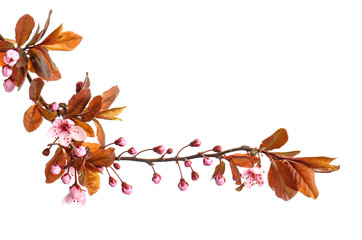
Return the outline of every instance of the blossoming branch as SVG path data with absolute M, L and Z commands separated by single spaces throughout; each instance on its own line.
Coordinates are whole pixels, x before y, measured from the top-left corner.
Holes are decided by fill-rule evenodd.
M 90 81 L 87 73 L 85 80 L 76 83 L 76 93 L 67 101 L 59 103 L 45 100 L 41 95 L 46 81 L 56 81 L 61 79 L 60 72 L 50 55 L 50 51 L 70 51 L 74 49 L 80 44 L 82 37 L 72 31 L 64 31 L 61 25 L 45 37 L 49 25 L 51 10 L 42 31 L 39 26 L 34 30 L 35 24 L 34 20 L 30 15 L 26 14 L 19 19 L 15 28 L 15 40 L 5 38 L 0 34 L 0 63 L 4 80 L 3 87 L 6 92 L 11 93 L 16 87 L 20 90 L 28 79 L 29 85 L 29 98 L 34 102 L 25 112 L 23 121 L 26 131 L 31 132 L 35 131 L 45 120 L 49 122 L 49 130 L 44 134 L 50 139 L 50 143 L 43 151 L 43 155 L 48 156 L 54 151 L 45 168 L 45 175 L 46 183 L 52 183 L 59 179 L 65 184 L 71 184 L 69 192 L 64 198 L 63 203 L 84 205 L 86 201 L 86 191 L 90 195 L 96 194 L 100 187 L 100 174 L 108 175 L 108 182 L 111 187 L 116 187 L 119 181 L 123 193 L 128 195 L 132 193 L 133 187 L 122 179 L 118 171 L 121 161 L 132 161 L 143 162 L 151 167 L 153 173 L 149 177 L 156 185 L 162 182 L 161 174 L 156 171 L 156 164 L 160 162 L 175 162 L 179 170 L 180 179 L 176 186 L 182 191 L 187 190 L 190 181 L 183 171 L 182 164 L 190 173 L 190 180 L 197 181 L 200 176 L 192 166 L 193 161 L 202 160 L 204 166 L 216 165 L 212 177 L 217 185 L 222 186 L 226 181 L 224 174 L 228 163 L 237 191 L 257 185 L 262 188 L 265 179 L 262 161 L 266 156 L 271 163 L 267 174 L 268 184 L 274 191 L 277 197 L 287 200 L 292 198 L 299 192 L 316 200 L 319 194 L 315 181 L 314 173 L 329 173 L 338 170 L 340 166 L 330 165 L 334 158 L 326 157 L 296 157 L 301 151 L 279 152 L 272 151 L 282 147 L 288 140 L 288 135 L 285 129 L 281 128 L 263 141 L 259 147 L 251 147 L 244 145 L 234 148 L 224 150 L 221 145 L 217 145 L 211 149 L 199 150 L 195 154 L 187 156 L 182 155 L 184 148 L 198 148 L 202 145 L 200 139 L 195 139 L 176 151 L 171 148 L 166 149 L 163 145 L 156 146 L 139 151 L 134 147 L 127 147 L 126 139 L 121 137 L 107 144 L 106 137 L 101 121 L 106 120 L 119 120 L 118 115 L 122 113 L 125 107 L 110 108 L 120 92 L 116 85 L 100 95 L 92 97 L 90 87 Z M 143 158 L 145 152 L 151 152 L 157 156 L 153 158 Z M 89 138 L 96 138 L 96 142 L 90 142 Z

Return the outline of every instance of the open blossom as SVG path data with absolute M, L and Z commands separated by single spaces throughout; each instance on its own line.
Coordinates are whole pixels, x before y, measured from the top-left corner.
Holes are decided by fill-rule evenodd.
M 260 187 L 262 186 L 264 182 L 262 174 L 263 172 L 260 168 L 256 167 L 252 167 L 247 169 L 243 172 L 242 177 L 245 178 L 245 182 L 244 183 L 247 188 L 251 188 L 252 186 L 256 184 Z
M 69 204 L 73 203 L 82 206 L 84 206 L 86 202 L 86 197 L 85 190 L 82 189 L 79 185 L 75 184 L 73 184 L 70 188 L 69 194 L 67 194 L 63 200 L 63 204 L 65 203 Z
M 16 64 L 20 57 L 19 52 L 15 50 L 11 49 L 9 49 L 6 53 L 3 58 L 3 60 L 8 66 L 12 67 Z
M 72 120 L 68 119 L 63 119 L 59 118 L 53 121 L 53 127 L 52 127 L 48 130 L 47 135 L 49 137 L 58 137 L 59 139 L 59 143 L 63 146 L 68 147 L 72 139 L 76 140 L 77 141 L 83 141 L 85 140 L 87 136 L 85 132 L 81 127 L 77 126 L 75 126 L 75 124 Z

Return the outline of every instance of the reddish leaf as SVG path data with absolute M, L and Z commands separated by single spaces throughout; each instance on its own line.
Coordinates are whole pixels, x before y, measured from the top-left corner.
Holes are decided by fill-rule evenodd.
M 17 46 L 22 46 L 28 39 L 35 25 L 34 19 L 28 14 L 26 14 L 19 19 L 16 25 L 15 31 L 16 33 L 16 43 L 19 45 Z
M 69 159 L 69 157 L 65 154 L 64 153 L 62 148 L 60 147 L 58 147 L 52 159 L 46 164 L 45 173 L 46 179 L 46 183 L 52 183 L 58 179 L 60 177 L 61 177 L 64 172 L 63 168 L 66 164 Z M 56 175 L 54 175 L 51 171 L 51 167 L 56 163 L 62 168 L 60 173 Z
M 96 151 L 100 148 L 100 145 L 97 143 L 95 143 L 83 142 L 82 145 L 83 146 L 87 148 L 87 147 L 89 148 L 91 153 L 94 153 Z
M 90 87 L 90 80 L 88 76 L 88 72 L 86 72 L 86 76 L 84 82 L 82 83 L 84 83 L 82 88 L 83 89 L 81 90 L 86 89 Z
M 15 66 L 20 67 L 24 67 L 26 66 L 28 62 L 28 58 L 26 53 L 23 49 L 18 47 L 16 50 L 19 52 L 20 59 L 18 61 Z
M 212 176 L 212 179 L 214 179 L 219 173 L 224 174 L 225 170 L 225 162 L 223 161 L 221 161 L 220 164 L 218 164 L 215 168 L 215 170 Z
M 0 66 L 3 67 L 7 65 L 3 60 L 3 59 L 5 55 L 5 53 L 0 52 Z
M 50 19 L 52 12 L 52 10 L 50 10 L 48 16 L 48 17 L 45 23 L 43 30 L 39 32 L 39 30 L 40 26 L 38 24 L 38 27 L 35 33 L 32 38 L 28 43 L 26 46 L 27 47 L 36 44 L 45 34 L 48 28 L 50 23 Z
M 47 120 L 52 122 L 58 115 L 56 111 L 52 111 L 39 106 L 40 105 L 36 105 L 37 107 L 40 111 L 42 116 Z
M 291 159 L 294 161 L 300 162 L 304 164 L 308 167 L 313 169 L 316 172 L 329 173 L 335 171 L 337 171 L 340 167 L 341 166 L 331 165 L 329 164 L 336 158 L 322 157 L 324 156 L 320 157 L 307 157 L 295 158 Z
M 251 162 L 250 156 L 247 154 L 238 153 L 224 157 L 227 160 L 234 163 L 236 165 L 240 167 L 244 167 L 249 168 L 253 167 L 253 166 Z M 254 164 L 257 163 L 257 160 L 254 156 L 253 160 L 255 160 Z
M 24 115 L 23 121 L 25 129 L 29 132 L 31 132 L 37 129 L 41 124 L 43 119 L 40 110 L 35 106 L 37 105 L 33 105 L 28 108 Z
M 27 66 L 23 67 L 20 67 L 20 68 L 15 65 L 13 68 L 13 71 L 11 77 L 14 82 L 15 85 L 20 88 L 24 82 L 24 80 L 25 80 L 28 68 Z
M 118 120 L 122 121 L 122 119 L 116 117 L 127 107 L 121 107 L 119 108 L 114 108 L 106 110 L 102 112 L 98 113 L 96 117 L 100 119 L 113 120 Z
M 118 86 L 115 86 L 106 91 L 102 94 L 103 101 L 102 106 L 100 110 L 100 112 L 102 112 L 108 109 L 117 97 L 119 93 L 119 89 Z
M 94 118 L 98 113 L 102 105 L 102 97 L 100 96 L 95 96 L 90 102 L 87 108 L 80 114 L 79 115 L 83 120 L 83 121 L 87 122 L 93 120 Z
M 228 162 L 230 163 L 230 167 L 232 174 L 234 181 L 235 179 L 236 184 L 241 185 L 241 176 L 239 170 L 233 161 Z
M 106 149 L 99 149 L 95 151 L 89 160 L 87 160 L 87 162 L 94 165 L 98 167 L 108 167 L 113 163 L 115 159 L 115 155 L 114 148 L 108 148 Z
M 97 138 L 99 142 L 102 147 L 105 146 L 105 135 L 102 125 L 95 119 L 93 119 L 95 125 L 97 129 Z
M 45 38 L 39 45 L 50 45 L 56 43 L 56 42 L 58 39 L 63 30 L 62 23 L 61 25 Z
M 14 49 L 15 48 L 13 44 L 7 41 L 0 41 L 0 51 L 1 53 L 5 53 L 6 51 L 10 49 Z
M 98 191 L 100 186 L 100 178 L 98 173 L 93 172 L 86 168 L 84 170 L 84 185 L 88 190 L 89 195 L 92 195 Z
M 281 147 L 288 141 L 288 137 L 287 132 L 284 128 L 280 128 L 270 136 L 264 140 L 261 144 L 259 148 L 261 151 L 266 150 L 271 150 L 276 149 Z
M 292 158 L 300 153 L 300 152 L 298 149 L 297 151 L 283 152 L 274 152 L 272 153 L 281 157 L 288 158 Z
M 42 46 L 36 46 L 36 47 L 29 49 L 28 53 L 32 65 L 35 71 L 38 75 L 40 77 L 44 79 L 49 81 L 58 80 L 62 77 L 58 69 L 48 53 L 48 50 Z
M 88 103 L 91 97 L 91 93 L 89 89 L 86 89 L 82 90 L 78 93 L 73 95 L 71 99 L 69 100 L 68 105 L 68 114 L 71 115 L 75 115 L 83 111 L 86 106 Z
M 29 90 L 29 96 L 31 100 L 35 101 L 39 100 L 41 91 L 44 85 L 44 81 L 40 78 L 35 78 L 31 83 Z
M 88 137 L 93 137 L 95 136 L 93 128 L 88 124 L 76 118 L 69 118 L 74 121 L 76 125 L 82 128 L 86 133 Z
M 52 50 L 70 51 L 76 48 L 80 43 L 82 39 L 82 37 L 81 36 L 76 34 L 73 32 L 68 31 L 66 32 L 62 32 L 56 42 L 48 45 L 44 45 L 47 49 Z

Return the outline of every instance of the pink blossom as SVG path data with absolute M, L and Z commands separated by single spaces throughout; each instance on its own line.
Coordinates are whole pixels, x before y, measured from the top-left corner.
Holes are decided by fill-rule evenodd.
M 13 81 L 9 78 L 8 80 L 7 78 L 4 82 L 3 86 L 6 92 L 10 92 L 9 93 L 13 91 L 15 87 L 15 85 Z
M 8 77 L 11 76 L 12 72 L 13 72 L 12 67 L 8 66 L 4 66 L 2 69 L 2 73 L 4 77 Z
M 162 145 L 160 145 L 155 147 L 154 146 L 153 151 L 161 155 L 162 154 L 166 151 L 165 147 Z
M 57 164 L 55 164 L 51 166 L 51 173 L 55 175 L 58 175 L 61 171 L 61 167 Z
M 182 191 L 184 191 L 188 188 L 189 184 L 182 178 L 181 177 L 179 184 L 178 183 L 178 188 Z
M 71 179 L 71 176 L 67 173 L 65 174 L 61 177 L 62 182 L 65 184 L 69 184 Z
M 9 49 L 6 53 L 3 58 L 4 62 L 11 67 L 13 67 L 19 59 L 20 57 L 19 52 L 15 50 L 11 49 Z
M 127 182 L 122 182 L 122 192 L 125 194 L 130 195 L 132 192 L 132 186 L 126 183 Z
M 247 169 L 243 172 L 242 177 L 245 178 L 245 182 L 244 183 L 247 188 L 251 188 L 252 186 L 256 184 L 260 187 L 262 186 L 264 182 L 262 174 L 263 174 L 263 171 L 258 167 L 253 167 Z
M 75 151 L 75 155 L 78 157 L 82 157 L 86 155 L 87 153 L 87 151 L 85 147 L 84 146 L 80 146 L 76 148 Z
M 225 182 L 226 181 L 224 177 L 221 173 L 220 173 L 216 175 L 215 180 L 216 184 L 220 186 L 222 186 Z
M 203 164 L 206 166 L 208 166 L 212 165 L 213 161 L 212 159 L 208 157 L 204 157 L 203 162 Z
M 132 155 L 133 155 L 137 153 L 137 150 L 133 147 L 131 147 L 127 152 Z
M 154 173 L 153 178 L 152 176 L 152 180 L 155 184 L 159 184 L 161 180 L 161 176 L 157 173 Z
M 73 139 L 77 141 L 83 141 L 85 140 L 87 136 L 85 132 L 81 127 L 77 126 L 75 126 L 75 124 L 72 120 L 68 119 L 63 119 L 59 118 L 53 121 L 53 127 L 51 127 L 48 131 L 46 135 L 49 137 L 57 137 L 59 138 L 59 142 L 61 145 L 66 147 L 70 145 L 71 139 Z
M 191 167 L 192 162 L 190 160 L 186 159 L 184 162 L 185 167 Z
M 51 104 L 50 103 L 50 107 L 52 111 L 57 111 L 59 108 L 59 104 L 55 102 Z
M 198 139 L 196 139 L 194 140 L 190 143 L 191 148 L 192 147 L 197 147 L 201 146 L 201 141 Z
M 115 144 L 119 146 L 124 147 L 126 145 L 126 141 L 125 138 L 121 137 L 115 141 Z
M 75 183 L 70 188 L 69 194 L 67 194 L 63 200 L 63 204 L 65 203 L 69 204 L 73 203 L 77 205 L 84 206 L 86 202 L 86 197 L 85 190 L 83 190 L 80 186 Z

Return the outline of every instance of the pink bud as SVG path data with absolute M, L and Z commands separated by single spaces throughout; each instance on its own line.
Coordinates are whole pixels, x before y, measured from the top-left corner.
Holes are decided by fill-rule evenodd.
M 104 171 L 104 167 L 97 167 L 98 170 L 102 172 Z
M 50 103 L 50 107 L 52 111 L 57 111 L 59 108 L 59 104 L 55 102 L 51 104 Z
M 84 85 L 85 84 L 81 81 L 80 81 L 76 83 L 76 93 L 80 92 L 82 89 Z
M 165 147 L 162 145 L 160 145 L 155 147 L 154 146 L 153 151 L 161 155 L 162 154 L 165 152 Z
M 61 171 L 61 167 L 57 164 L 55 164 L 51 166 L 51 173 L 55 175 L 58 175 Z
M 133 147 L 131 147 L 127 152 L 132 155 L 133 155 L 137 153 L 137 150 Z
M 132 186 L 124 182 L 122 182 L 122 192 L 125 194 L 130 195 L 132 192 Z
M 173 149 L 172 148 L 168 148 L 170 149 L 167 149 L 167 154 L 172 154 L 173 153 Z
M 215 177 L 215 181 L 217 185 L 222 186 L 225 182 L 226 181 L 222 174 L 220 173 L 216 175 L 218 176 Z
M 182 178 L 181 177 L 179 184 L 178 183 L 178 188 L 182 191 L 184 191 L 188 188 L 189 184 Z
M 112 177 L 109 177 L 109 184 L 111 187 L 115 187 L 117 184 L 117 180 Z
M 120 164 L 118 163 L 113 163 L 113 167 L 118 170 L 120 169 Z
M 193 181 L 195 181 L 199 179 L 199 174 L 197 172 L 193 171 L 192 170 L 191 177 Z
M 71 176 L 67 173 L 65 174 L 61 177 L 62 182 L 65 184 L 69 184 L 71 179 Z
M 194 140 L 190 143 L 191 148 L 192 147 L 199 147 L 201 145 L 201 141 L 198 139 L 196 139 Z
M 15 85 L 13 81 L 9 78 L 8 80 L 7 78 L 4 82 L 3 86 L 6 92 L 10 92 L 9 93 L 13 91 L 15 87 Z
M 203 164 L 206 166 L 208 166 L 212 165 L 213 161 L 212 159 L 208 157 L 204 157 L 203 162 Z
M 87 153 L 87 151 L 85 147 L 84 146 L 80 146 L 76 148 L 75 151 L 75 155 L 78 157 L 82 157 L 86 155 Z
M 48 156 L 50 154 L 50 150 L 51 149 L 48 148 L 44 149 L 42 153 L 44 156 Z
M 13 71 L 11 67 L 9 66 L 4 66 L 2 69 L 2 73 L 4 77 L 8 77 L 11 76 L 11 75 Z
M 159 184 L 161 180 L 161 176 L 157 173 L 154 173 L 152 179 L 152 180 L 155 184 Z
M 15 50 L 11 49 L 9 49 L 6 53 L 3 58 L 4 62 L 10 66 L 11 67 L 13 67 L 19 59 L 20 57 L 19 52 Z
M 124 147 L 126 144 L 126 140 L 122 137 L 121 137 L 115 141 L 115 144 L 119 146 Z
M 218 145 L 214 147 L 213 150 L 215 152 L 222 152 L 222 147 L 219 145 Z
M 184 162 L 185 167 L 191 167 L 192 162 L 190 160 L 186 159 Z

